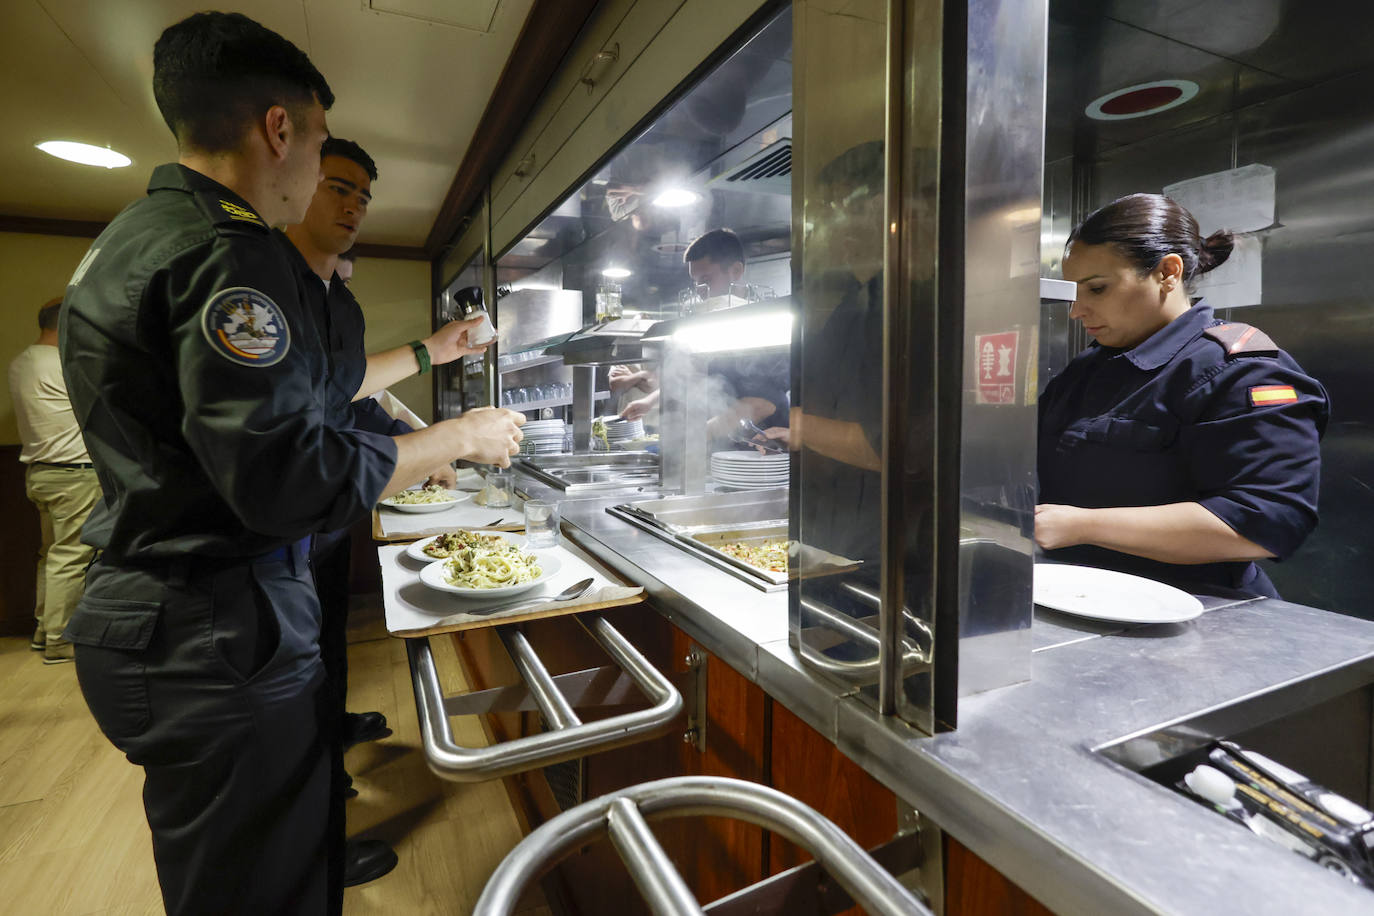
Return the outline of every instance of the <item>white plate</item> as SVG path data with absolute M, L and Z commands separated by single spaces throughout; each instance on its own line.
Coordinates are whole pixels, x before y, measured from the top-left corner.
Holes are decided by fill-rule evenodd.
M 420 579 L 426 585 L 434 589 L 450 593 L 464 598 L 482 600 L 489 598 L 499 598 L 512 596 L 535 589 L 556 575 L 562 566 L 553 550 L 531 551 L 536 557 L 541 570 L 541 576 L 532 581 L 499 588 L 481 589 L 466 588 L 450 584 L 447 580 L 444 568 L 448 560 L 436 560 L 430 563 L 420 571 Z
M 423 548 L 440 535 L 435 535 L 409 544 L 406 549 L 407 556 L 425 563 L 434 562 L 437 558 L 423 552 Z M 525 543 L 525 538 L 523 534 L 515 532 L 507 532 L 482 529 L 471 529 L 475 533 L 496 535 L 522 549 Z
M 390 498 L 382 500 L 379 504 L 398 511 L 413 513 L 429 513 L 442 511 L 470 498 L 472 494 L 454 490 L 446 491 L 452 499 L 448 501 L 437 503 L 407 504 L 397 504 Z
M 1204 610 L 1197 598 L 1177 588 L 1145 578 L 1105 569 L 1064 564 L 1038 563 L 1034 569 L 1034 602 L 1039 605 L 1073 615 L 1096 620 L 1140 624 L 1184 622 L 1200 616 Z

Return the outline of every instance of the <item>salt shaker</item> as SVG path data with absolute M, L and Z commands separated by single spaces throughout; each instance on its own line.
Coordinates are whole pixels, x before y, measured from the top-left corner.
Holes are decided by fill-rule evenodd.
M 469 331 L 467 336 L 468 344 L 472 346 L 479 346 L 490 342 L 495 339 L 497 332 L 483 303 L 483 294 L 480 286 L 471 286 L 458 289 L 454 295 L 454 302 L 462 307 L 464 319 L 482 318 L 481 323 Z

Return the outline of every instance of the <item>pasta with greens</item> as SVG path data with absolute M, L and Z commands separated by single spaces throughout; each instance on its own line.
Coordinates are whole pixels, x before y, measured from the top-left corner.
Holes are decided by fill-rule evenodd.
M 543 574 L 534 554 L 523 552 L 508 541 L 499 538 L 499 543 L 462 547 L 451 555 L 444 565 L 445 577 L 452 586 L 475 589 L 490 589 L 506 587 L 536 580 Z
M 438 485 L 429 485 L 419 490 L 407 489 L 393 495 L 389 501 L 394 504 L 402 505 L 430 504 L 456 501 L 455 497 L 446 489 Z

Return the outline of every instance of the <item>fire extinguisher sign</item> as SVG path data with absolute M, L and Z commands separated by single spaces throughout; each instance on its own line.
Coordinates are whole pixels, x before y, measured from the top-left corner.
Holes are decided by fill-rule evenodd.
M 998 333 L 975 335 L 976 404 L 1016 404 L 1016 371 L 1019 331 L 1008 331 Z

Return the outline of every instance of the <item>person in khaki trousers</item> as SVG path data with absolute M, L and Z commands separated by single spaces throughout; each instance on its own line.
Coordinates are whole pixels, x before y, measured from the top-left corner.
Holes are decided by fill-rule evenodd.
M 42 537 L 37 567 L 35 616 L 38 623 L 30 647 L 44 652 L 43 664 L 57 664 L 73 660 L 73 647 L 61 636 L 83 591 L 85 572 L 94 550 L 80 541 L 81 528 L 102 492 L 74 416 L 61 370 L 58 351 L 58 319 L 62 299 L 55 299 L 44 305 L 39 312 L 39 338 L 10 363 L 8 380 L 22 444 L 20 461 L 26 465 L 26 495 L 39 511 Z

